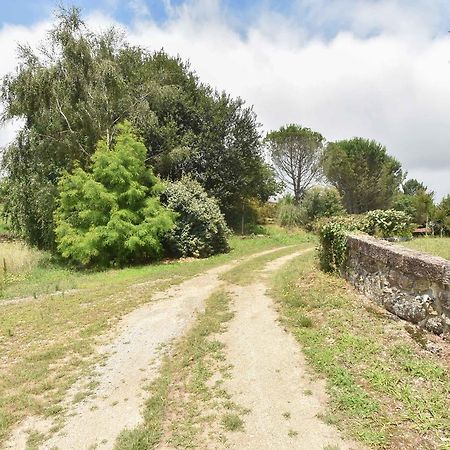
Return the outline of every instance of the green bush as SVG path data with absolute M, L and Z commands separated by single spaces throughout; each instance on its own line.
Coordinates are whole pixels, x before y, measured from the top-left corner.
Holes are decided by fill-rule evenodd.
M 404 212 L 393 210 L 375 210 L 369 212 L 364 215 L 342 216 L 332 218 L 325 221 L 319 222 L 320 226 L 319 233 L 320 242 L 318 250 L 319 259 L 322 270 L 329 272 L 341 270 L 345 265 L 347 254 L 347 233 L 356 231 L 363 232 L 375 236 L 385 238 L 411 236 L 411 225 L 409 217 Z
M 314 188 L 308 189 L 300 205 L 305 209 L 307 218 L 307 224 L 309 225 L 314 221 L 320 218 L 341 215 L 345 214 L 345 210 L 342 203 L 342 199 L 337 189 L 326 187 L 312 187 Z
M 162 254 L 163 248 L 161 241 L 162 237 L 173 228 L 173 213 L 162 206 L 159 197 L 162 187 L 160 180 L 145 165 L 147 151 L 144 145 L 134 136 L 129 121 L 117 126 L 117 136 L 110 150 L 104 140 L 100 141 L 92 158 L 93 164 L 91 173 L 77 167 L 71 175 L 67 173 L 58 181 L 59 201 L 55 215 L 57 248 L 61 255 L 72 262 L 84 265 L 121 265 L 133 262 L 141 262 L 157 258 Z
M 327 220 L 320 229 L 319 234 L 319 241 L 318 254 L 321 268 L 326 272 L 332 272 L 337 271 L 344 266 L 347 254 L 347 233 L 353 231 L 365 231 L 367 224 L 364 216 L 354 215 L 331 218 Z
M 291 204 L 284 204 L 279 207 L 278 212 L 278 222 L 280 226 L 288 228 L 298 227 L 304 224 L 306 220 L 306 214 L 305 210 L 301 207 L 297 205 Z
M 292 228 L 301 226 L 305 223 L 307 219 L 306 210 L 299 205 L 291 194 L 286 194 L 279 202 L 277 208 L 277 221 L 280 226 L 288 228 Z
M 370 211 L 366 214 L 367 222 L 367 227 L 364 231 L 371 235 L 383 238 L 398 237 L 407 237 L 411 236 L 411 219 L 405 212 L 391 209 L 389 210 L 376 210 Z
M 177 214 L 175 226 L 166 236 L 165 241 L 168 248 L 172 253 L 178 256 L 184 256 L 207 257 L 213 254 L 227 252 L 229 248 L 227 239 L 229 232 L 223 215 L 216 200 L 208 195 L 201 185 L 189 177 L 183 177 L 179 182 L 168 183 L 161 198 L 164 204 Z

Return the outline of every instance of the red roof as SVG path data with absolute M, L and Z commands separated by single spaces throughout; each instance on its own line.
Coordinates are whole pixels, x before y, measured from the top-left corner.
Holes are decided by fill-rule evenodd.
M 432 231 L 432 229 L 430 228 L 423 227 L 421 228 L 417 228 L 412 232 L 415 233 L 431 233 Z

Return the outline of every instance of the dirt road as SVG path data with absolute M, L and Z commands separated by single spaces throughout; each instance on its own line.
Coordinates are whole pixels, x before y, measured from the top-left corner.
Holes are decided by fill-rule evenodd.
M 265 269 L 265 277 L 250 285 L 232 287 L 235 315 L 222 339 L 228 350 L 228 362 L 233 366 L 232 377 L 225 385 L 237 403 L 251 411 L 245 418 L 245 433 L 228 433 L 228 448 L 243 450 L 262 450 L 285 449 L 320 450 L 330 448 L 343 450 L 362 448 L 352 442 L 343 440 L 335 428 L 326 424 L 317 417 L 324 412 L 327 399 L 324 387 L 324 383 L 312 380 L 303 356 L 295 339 L 282 328 L 278 321 L 278 316 L 272 300 L 267 294 L 267 276 L 299 254 L 295 253 L 278 259 L 268 264 Z
M 144 387 L 156 377 L 161 361 L 161 349 L 175 338 L 183 334 L 195 318 L 197 311 L 202 309 L 205 299 L 222 284 L 218 276 L 248 258 L 244 258 L 207 271 L 202 274 L 154 295 L 151 302 L 129 314 L 121 322 L 113 340 L 107 345 L 99 349 L 99 354 L 103 356 L 103 360 L 95 369 L 95 376 L 88 379 L 82 379 L 73 387 L 66 401 L 68 412 L 64 427 L 38 448 L 42 449 L 81 450 L 94 448 L 99 449 L 112 449 L 116 438 L 124 428 L 131 428 L 137 425 L 141 419 L 141 408 L 145 399 Z M 15 430 L 6 445 L 6 449 L 22 450 L 26 448 L 26 443 L 30 432 L 47 433 L 53 425 L 51 421 L 37 418 L 29 418 Z M 95 385 L 93 393 L 81 401 L 73 402 L 84 390 L 84 385 Z M 280 249 L 276 248 L 250 256 L 255 257 L 274 252 Z
M 228 330 L 221 338 L 226 345 L 227 359 L 233 367 L 231 379 L 227 381 L 227 386 L 235 401 L 251 411 L 245 418 L 245 432 L 229 434 L 227 448 L 244 449 L 313 449 L 336 448 L 342 449 L 361 448 L 342 439 L 334 428 L 324 423 L 317 416 L 326 406 L 326 397 L 322 383 L 311 381 L 303 356 L 293 337 L 281 328 L 271 299 L 266 293 L 268 276 L 292 258 L 302 253 L 294 250 L 292 254 L 278 258 L 267 265 L 264 271 L 255 274 L 256 282 L 244 287 L 231 285 L 225 286 L 233 295 L 235 313 Z M 104 359 L 95 367 L 95 377 L 81 380 L 74 386 L 67 399 L 68 413 L 63 427 L 38 448 L 68 450 L 112 449 L 118 435 L 123 429 L 136 427 L 141 420 L 141 409 L 146 396 L 144 387 L 157 376 L 161 361 L 162 348 L 187 330 L 194 320 L 198 311 L 203 309 L 205 299 L 226 283 L 219 279 L 219 275 L 229 270 L 239 262 L 237 261 L 208 271 L 156 295 L 151 302 L 125 317 L 111 342 L 98 350 Z M 30 430 L 46 433 L 53 424 L 48 421 L 31 418 L 15 430 L 6 448 L 21 450 L 26 448 L 26 440 Z M 94 386 L 93 394 L 77 402 L 73 401 L 88 383 Z M 253 256 L 258 256 L 278 250 L 274 249 Z

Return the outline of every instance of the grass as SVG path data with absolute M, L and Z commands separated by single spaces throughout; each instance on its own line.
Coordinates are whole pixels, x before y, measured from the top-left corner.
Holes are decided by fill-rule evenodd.
M 11 242 L 0 242 L 0 296 L 2 291 L 7 285 L 21 282 L 27 278 L 39 265 L 43 265 L 44 260 L 48 259 L 48 255 L 31 248 L 21 242 L 15 241 Z
M 244 423 L 240 416 L 236 414 L 235 414 L 228 413 L 223 416 L 222 420 L 222 424 L 225 430 L 228 431 L 243 431 L 244 429 Z
M 159 376 L 149 388 L 150 397 L 146 404 L 144 412 L 144 423 L 135 429 L 122 432 L 117 441 L 115 450 L 148 450 L 165 443 L 174 448 L 208 448 L 208 436 L 205 432 L 206 427 L 219 441 L 225 442 L 225 437 L 220 430 L 231 431 L 242 431 L 244 425 L 240 416 L 246 411 L 231 402 L 228 394 L 222 387 L 223 379 L 228 376 L 229 368 L 225 363 L 224 345 L 216 339 L 215 335 L 225 330 L 226 324 L 232 317 L 229 308 L 230 298 L 226 292 L 220 290 L 207 299 L 205 312 L 199 315 L 194 326 L 175 346 L 172 356 L 165 359 Z M 214 382 L 212 376 L 221 374 Z
M 183 271 L 182 267 L 188 267 L 187 272 L 192 269 L 200 271 L 218 264 L 253 253 L 280 246 L 294 245 L 311 238 L 309 234 L 299 231 L 286 232 L 275 226 L 267 227 L 267 234 L 256 237 L 245 237 L 233 236 L 230 240 L 231 250 L 228 254 L 217 255 L 207 259 L 202 259 L 187 263 L 183 261 L 174 260 L 166 264 L 156 263 L 119 269 L 110 269 L 102 271 L 73 270 L 57 262 L 46 253 L 31 249 L 19 242 L 11 243 L 0 242 L 0 264 L 4 255 L 11 255 L 11 258 L 7 257 L 8 267 L 15 266 L 14 272 L 15 276 L 10 278 L 0 286 L 0 300 L 19 297 L 47 295 L 56 292 L 92 288 L 99 284 L 119 285 L 128 282 L 129 284 L 143 282 L 154 276 L 163 277 L 171 277 L 174 271 Z M 9 262 L 9 260 L 14 261 L 14 259 L 23 262 L 19 264 Z
M 410 241 L 403 242 L 400 244 L 409 248 L 432 254 L 450 260 L 450 237 L 423 237 L 419 238 L 416 238 Z
M 450 382 L 448 368 L 438 356 L 425 352 L 417 342 L 411 338 L 402 321 L 392 321 L 380 310 L 356 294 L 343 279 L 320 272 L 315 266 L 314 255 L 306 254 L 298 258 L 278 272 L 273 280 L 272 295 L 277 299 L 283 322 L 299 342 L 308 360 L 317 373 L 326 378 L 330 400 L 330 409 L 323 419 L 328 423 L 336 424 L 348 434 L 373 448 L 395 448 L 450 449 Z
M 0 446 L 14 425 L 27 416 L 60 417 L 64 411 L 63 400 L 68 390 L 79 377 L 88 374 L 94 362 L 94 350 L 101 337 L 115 326 L 121 317 L 143 304 L 149 302 L 155 292 L 182 281 L 210 268 L 238 258 L 282 245 L 292 245 L 306 239 L 304 234 L 286 234 L 274 227 L 266 236 L 242 239 L 234 236 L 231 241 L 232 249 L 230 253 L 200 260 L 178 261 L 90 273 L 77 272 L 58 267 L 36 267 L 24 276 L 23 281 L 10 283 L 3 292 L 4 299 L 21 295 L 42 295 L 38 301 L 0 305 L 0 417 Z M 45 292 L 75 288 L 80 289 L 68 295 L 48 296 Z

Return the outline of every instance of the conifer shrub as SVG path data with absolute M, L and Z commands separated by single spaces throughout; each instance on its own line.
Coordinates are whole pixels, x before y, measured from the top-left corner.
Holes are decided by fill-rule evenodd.
M 90 172 L 79 168 L 62 176 L 58 185 L 59 196 L 58 207 L 55 213 L 55 232 L 58 252 L 66 259 L 76 264 L 105 266 L 125 264 L 153 260 L 161 256 L 163 252 L 162 238 L 174 227 L 174 214 L 161 205 L 159 196 L 163 188 L 162 183 L 145 164 L 147 153 L 145 146 L 133 133 L 131 124 L 127 121 L 117 126 L 117 136 L 109 149 L 105 140 L 100 140 L 92 157 L 92 168 Z
M 207 257 L 214 254 L 225 252 L 229 250 L 228 240 L 229 230 L 216 200 L 208 195 L 204 189 L 199 183 L 188 176 L 184 176 L 180 181 L 168 183 L 161 198 L 164 205 L 176 213 L 175 227 L 166 235 L 165 242 L 169 251 L 176 256 L 182 256 Z

